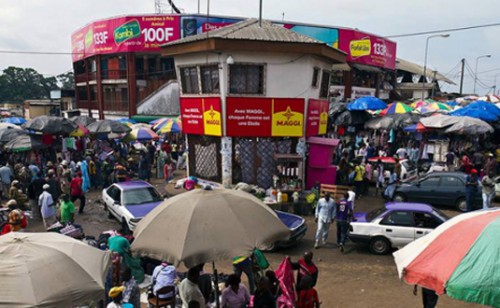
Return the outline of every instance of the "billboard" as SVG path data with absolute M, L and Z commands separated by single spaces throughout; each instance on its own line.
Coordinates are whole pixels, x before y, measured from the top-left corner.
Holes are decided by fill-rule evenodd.
M 327 100 L 323 100 L 309 99 L 308 104 L 307 112 L 306 131 L 306 137 L 321 135 L 327 134 L 328 115 L 329 107 L 329 103 Z
M 226 100 L 226 132 L 227 136 L 242 137 L 302 137 L 304 124 L 304 99 L 296 98 L 274 98 L 228 97 Z
M 97 54 L 104 54 L 128 52 L 160 52 L 160 45 L 180 38 L 179 23 L 180 16 L 175 15 L 147 15 L 143 16 L 128 16 L 96 21 L 78 30 L 72 34 L 72 60 L 75 61 Z
M 396 43 L 383 38 L 355 30 L 347 29 L 339 29 L 339 49 L 347 53 L 347 61 L 357 63 L 381 67 L 393 70 L 395 70 L 396 62 Z
M 222 136 L 221 101 L 219 97 L 198 97 L 188 98 L 180 97 L 181 116 L 183 132 L 189 134 L 201 135 Z
M 231 18 L 211 17 L 189 16 L 182 16 L 180 22 L 180 26 L 181 30 L 180 33 L 182 38 L 198 34 L 203 33 L 223 27 L 243 20 L 242 18 Z

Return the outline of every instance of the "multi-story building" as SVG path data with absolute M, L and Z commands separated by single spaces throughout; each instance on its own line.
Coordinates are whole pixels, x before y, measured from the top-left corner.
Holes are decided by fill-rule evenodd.
M 73 67 L 75 74 L 77 107 L 84 113 L 88 113 L 100 118 L 111 117 L 141 117 L 153 115 L 179 115 L 179 87 L 177 83 L 173 59 L 161 55 L 160 46 L 178 39 L 201 33 L 209 35 L 209 31 L 237 22 L 243 19 L 238 17 L 163 14 L 156 15 L 133 15 L 116 17 L 92 22 L 72 34 Z M 336 96 L 348 99 L 366 95 L 371 95 L 388 98 L 389 92 L 395 84 L 396 52 L 396 43 L 385 38 L 357 30 L 337 27 L 277 21 L 273 23 L 323 42 L 346 53 L 348 65 L 343 64 L 333 65 L 328 73 L 330 77 L 324 80 L 329 86 L 319 96 L 326 99 L 333 91 Z

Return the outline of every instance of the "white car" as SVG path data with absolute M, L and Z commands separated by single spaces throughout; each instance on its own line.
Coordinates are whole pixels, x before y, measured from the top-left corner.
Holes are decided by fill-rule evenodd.
M 386 254 L 393 248 L 400 248 L 420 237 L 429 233 L 435 228 L 448 219 L 446 215 L 427 204 L 399 202 L 390 202 L 383 207 L 372 211 L 368 213 L 354 213 L 355 221 L 351 222 L 351 226 L 348 237 L 351 241 L 357 243 L 363 243 L 368 245 L 372 253 L 377 254 Z
M 149 183 L 142 181 L 127 181 L 113 184 L 107 188 L 103 189 L 102 196 L 108 216 L 111 218 L 115 217 L 122 225 L 122 229 L 126 233 L 134 230 L 137 223 L 152 210 L 160 204 L 161 204 L 164 199 L 156 189 Z

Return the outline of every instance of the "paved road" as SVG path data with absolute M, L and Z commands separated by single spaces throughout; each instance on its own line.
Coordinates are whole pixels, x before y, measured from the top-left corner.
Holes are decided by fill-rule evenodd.
M 314 218 L 310 216 L 306 218 L 309 229 L 304 239 L 296 246 L 276 252 L 266 254 L 272 267 L 276 267 L 286 255 L 296 261 L 306 250 L 313 250 L 316 263 L 320 271 L 317 289 L 324 307 L 331 308 L 366 307 L 401 308 L 422 307 L 420 294 L 416 298 L 412 293 L 412 288 L 399 280 L 393 260 L 392 255 L 378 256 L 371 254 L 366 247 L 350 243 L 346 244 L 346 254 L 341 254 L 335 246 L 331 244 L 335 241 L 335 226 L 331 226 L 330 233 L 331 242 L 325 247 L 317 250 L 313 249 L 315 228 Z M 115 229 L 120 227 L 116 220 L 108 218 L 101 204 L 94 202 L 100 198 L 100 191 L 92 191 L 88 196 L 88 203 L 85 214 L 76 216 L 76 222 L 83 225 L 86 234 L 96 236 L 104 230 Z M 366 197 L 356 202 L 356 211 L 367 211 L 383 205 L 383 199 L 374 197 Z M 446 296 L 441 296 L 438 307 L 480 307 L 477 305 L 467 304 L 450 299 Z M 166 188 L 160 180 L 156 180 L 152 182 L 161 192 L 174 193 L 180 193 L 170 183 Z M 231 267 L 229 262 L 219 262 L 217 265 L 220 272 L 231 273 Z M 41 224 L 31 224 L 28 230 L 35 231 L 42 231 Z M 440 208 L 450 216 L 459 214 L 451 209 Z

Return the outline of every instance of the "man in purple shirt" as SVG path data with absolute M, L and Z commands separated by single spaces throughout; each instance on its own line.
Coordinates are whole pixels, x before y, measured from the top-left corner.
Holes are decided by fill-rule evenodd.
M 350 221 L 352 216 L 352 202 L 348 201 L 349 195 L 348 193 L 345 193 L 342 200 L 336 204 L 336 209 L 337 231 L 337 243 L 341 252 L 344 253 L 344 246 Z

